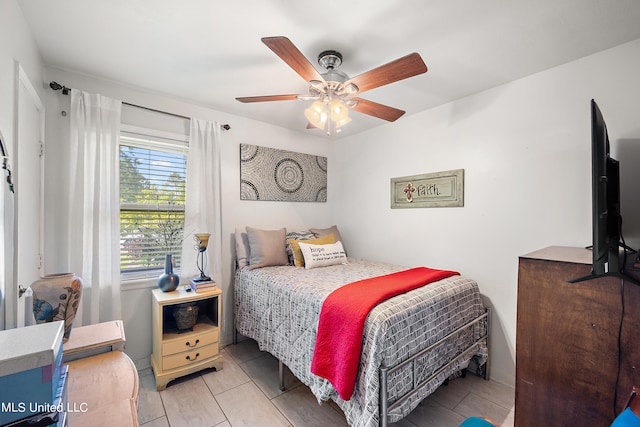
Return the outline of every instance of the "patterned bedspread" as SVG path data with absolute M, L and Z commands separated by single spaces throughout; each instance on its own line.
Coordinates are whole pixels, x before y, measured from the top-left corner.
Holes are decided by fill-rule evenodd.
M 403 270 L 401 266 L 350 258 L 348 264 L 309 269 L 288 266 L 268 267 L 251 270 L 245 268 L 237 271 L 235 281 L 235 308 L 236 326 L 239 333 L 256 340 L 263 351 L 267 351 L 283 362 L 299 380 L 308 386 L 319 400 L 333 399 L 342 409 L 350 426 L 374 427 L 379 425 L 379 368 L 395 366 L 441 339 L 462 325 L 483 314 L 484 310 L 476 282 L 462 276 L 454 276 L 392 298 L 382 303 L 371 311 L 365 324 L 361 361 L 355 392 L 349 401 L 342 400 L 329 382 L 312 374 L 310 370 L 319 316 L 323 301 L 337 287 L 358 280 Z M 487 348 L 482 341 L 473 353 L 455 357 L 465 348 L 472 344 L 483 332 L 480 327 L 473 331 L 457 334 L 450 340 L 426 354 L 420 364 L 417 383 L 421 382 L 451 360 L 456 358 L 456 363 L 429 382 L 423 393 L 405 401 L 397 411 L 391 413 L 390 421 L 395 422 L 407 415 L 425 397 L 436 389 L 447 377 L 467 365 L 472 356 L 478 356 L 482 364 L 486 358 Z M 398 400 L 411 386 L 411 374 L 401 371 L 389 380 L 390 403 Z

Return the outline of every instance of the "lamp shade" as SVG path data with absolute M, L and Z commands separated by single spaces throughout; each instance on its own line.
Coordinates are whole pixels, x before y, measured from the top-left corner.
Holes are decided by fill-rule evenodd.
M 308 121 L 314 126 L 321 129 L 324 128 L 327 118 L 327 114 L 324 103 L 320 101 L 315 101 L 309 108 L 305 109 L 304 114 Z
M 348 123 L 352 120 L 349 116 L 345 114 L 345 117 L 339 120 L 336 120 L 335 122 L 336 128 L 339 128 L 344 125 Z
M 339 99 L 334 99 L 329 103 L 330 108 L 330 112 L 331 120 L 337 123 L 343 121 L 348 118 L 348 109 L 343 102 Z
M 198 250 L 201 251 L 205 251 L 207 248 L 210 235 L 209 233 L 200 233 L 194 235 L 194 238 L 198 244 Z

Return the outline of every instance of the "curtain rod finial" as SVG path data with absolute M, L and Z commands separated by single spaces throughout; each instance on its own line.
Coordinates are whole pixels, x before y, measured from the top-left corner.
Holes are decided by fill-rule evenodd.
M 55 91 L 62 90 L 62 92 L 64 95 L 68 95 L 71 89 L 63 85 L 61 85 L 55 81 L 51 81 L 49 85 L 50 88 Z

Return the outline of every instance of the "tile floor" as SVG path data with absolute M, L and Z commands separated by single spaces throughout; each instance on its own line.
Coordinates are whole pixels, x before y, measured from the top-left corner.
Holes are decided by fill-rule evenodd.
M 219 372 L 208 370 L 179 379 L 169 384 L 166 390 L 157 393 L 153 374 L 149 368 L 140 372 L 140 382 L 138 416 L 139 422 L 143 427 L 201 427 L 261 427 L 282 426 L 311 427 L 348 426 L 339 408 L 333 404 L 319 405 L 309 389 L 287 371 L 285 378 L 286 392 L 281 392 L 278 387 L 278 361 L 269 354 L 260 351 L 254 341 L 246 340 L 222 350 L 224 357 L 224 368 Z M 457 427 L 468 416 L 485 416 L 504 426 L 513 427 L 514 388 L 491 381 L 486 381 L 474 375 L 453 380 L 446 386 L 441 387 L 429 397 L 407 417 L 394 425 L 398 427 Z

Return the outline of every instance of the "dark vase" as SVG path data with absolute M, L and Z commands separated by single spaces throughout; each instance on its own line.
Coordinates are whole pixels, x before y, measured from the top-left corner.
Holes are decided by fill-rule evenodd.
M 179 281 L 179 276 L 173 272 L 172 254 L 167 254 L 165 262 L 165 270 L 163 274 L 158 278 L 158 286 L 161 291 L 165 292 L 169 292 L 173 291 L 178 287 Z

